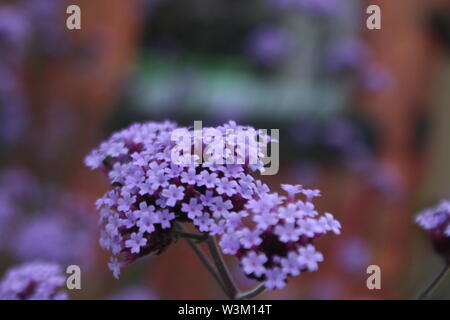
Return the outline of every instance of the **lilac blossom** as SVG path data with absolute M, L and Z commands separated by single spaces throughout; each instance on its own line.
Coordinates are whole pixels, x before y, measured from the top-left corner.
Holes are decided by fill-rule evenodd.
M 221 159 L 214 155 L 216 163 L 175 164 L 171 156 L 176 144 L 170 139 L 172 130 L 178 129 L 173 123 L 151 123 L 135 124 L 117 133 L 86 157 L 85 163 L 93 169 L 103 169 L 106 173 L 113 187 L 97 203 L 102 229 L 100 239 L 101 246 L 114 254 L 109 266 L 115 277 L 119 276 L 121 267 L 148 253 L 160 253 L 178 237 L 176 225 L 189 222 L 201 233 L 219 238 L 219 246 L 223 253 L 236 256 L 249 277 L 265 283 L 268 289 L 283 288 L 288 277 L 298 275 L 303 271 L 315 271 L 323 257 L 312 244 L 313 240 L 329 232 L 340 233 L 340 225 L 331 214 L 319 215 L 312 201 L 321 193 L 317 190 L 304 189 L 301 185 L 282 185 L 288 196 L 272 193 L 267 185 L 254 177 L 255 173 L 265 170 L 262 162 L 250 165 L 247 160 L 240 164 L 233 163 L 224 165 L 231 158 L 236 158 L 238 150 L 234 155 L 230 152 L 223 154 Z M 234 121 L 215 128 L 224 135 L 229 128 L 250 129 L 237 125 Z M 193 135 L 191 150 L 196 143 L 202 142 L 207 148 L 207 141 L 198 141 L 198 136 Z M 251 127 L 249 132 L 257 132 Z M 271 141 L 265 137 L 263 141 Z M 257 148 L 265 147 L 259 144 Z
M 250 173 L 263 168 L 262 163 L 250 166 L 246 164 L 225 166 L 208 163 L 185 166 L 172 163 L 171 152 L 175 144 L 170 138 L 171 132 L 178 127 L 171 122 L 157 123 L 135 124 L 128 128 L 112 135 L 110 139 L 102 143 L 86 157 L 85 164 L 93 169 L 101 168 L 105 171 L 113 188 L 95 203 L 100 213 L 99 223 L 102 227 L 100 242 L 103 249 L 110 250 L 117 259 L 117 263 L 109 266 L 118 276 L 118 268 L 126 262 L 131 261 L 143 253 L 160 252 L 174 240 L 173 221 L 191 221 L 200 231 L 220 235 L 224 233 L 226 226 L 238 225 L 242 216 L 230 213 L 241 210 L 246 199 L 267 188 L 264 184 L 256 182 Z M 237 126 L 233 121 L 218 128 L 224 135 L 229 128 L 248 130 L 250 127 Z M 224 216 L 230 217 L 226 222 Z
M 262 254 L 258 254 L 254 252 L 249 252 L 248 255 L 243 258 L 241 262 L 243 266 L 244 272 L 247 274 L 253 274 L 257 277 L 259 277 L 263 275 L 266 271 L 266 269 L 264 265 L 268 260 L 265 254 L 261 253 Z
M 167 209 L 164 209 L 158 212 L 159 223 L 161 224 L 161 228 L 164 229 L 172 227 L 170 221 L 175 219 L 175 214 Z
M 190 219 L 193 219 L 201 215 L 203 211 L 203 206 L 200 202 L 199 204 L 198 201 L 196 198 L 192 198 L 189 203 L 183 203 L 182 206 L 181 210 L 186 213 Z
M 281 289 L 285 287 L 286 283 L 286 275 L 281 268 L 277 267 L 269 269 L 268 269 L 265 274 L 265 278 L 266 278 L 264 283 L 267 289 L 271 290 L 276 289 Z
M 208 188 L 214 188 L 220 181 L 218 178 L 218 177 L 217 173 L 211 173 L 206 170 L 205 170 L 201 172 L 198 178 L 198 183 L 197 181 L 198 186 L 205 186 Z
M 108 267 L 111 271 L 113 274 L 114 278 L 119 279 L 120 273 L 120 268 L 121 270 L 120 264 L 117 258 L 115 257 L 111 257 L 109 262 L 108 263 Z
M 309 244 L 305 247 L 300 247 L 298 252 L 299 254 L 298 261 L 300 265 L 301 265 L 309 271 L 316 271 L 318 268 L 318 262 L 322 262 L 323 260 L 323 255 L 319 252 L 317 252 L 314 246 L 310 244 Z
M 131 253 L 135 253 L 138 254 L 143 246 L 147 243 L 147 239 L 143 237 L 143 233 L 138 232 L 140 233 L 133 232 L 130 236 L 130 239 L 126 240 L 125 244 L 127 248 L 130 248 Z
M 305 271 L 317 271 L 319 262 L 323 261 L 323 255 L 314 248 L 313 240 L 329 232 L 340 234 L 341 224 L 329 213 L 321 215 L 314 209 L 313 196 L 318 194 L 318 190 L 311 190 L 305 189 L 300 186 L 286 186 L 282 188 L 288 191 L 288 198 L 275 194 L 269 194 L 261 195 L 247 203 L 241 213 L 246 216 L 250 216 L 254 222 L 251 227 L 243 222 L 226 228 L 220 244 L 225 253 L 236 255 L 241 261 L 243 268 L 251 268 L 247 256 L 253 259 L 261 253 L 268 259 L 264 264 L 265 272 L 261 271 L 258 275 L 248 275 L 259 281 L 263 281 L 267 289 L 282 289 L 290 276 L 296 276 Z M 295 194 L 305 197 L 303 200 L 296 199 Z M 237 244 L 239 239 L 239 249 Z
M 38 262 L 33 262 L 14 267 L 8 270 L 0 282 L 0 300 L 64 300 L 68 298 L 67 294 L 63 291 L 61 289 L 66 280 L 63 274 L 62 268 L 58 265 L 50 263 Z
M 449 233 L 450 223 L 450 201 L 444 200 L 437 205 L 433 207 L 425 209 L 416 216 L 415 221 L 418 225 L 427 231 L 432 240 L 435 250 L 440 254 L 448 258 L 450 255 L 450 237 Z
M 174 207 L 176 203 L 178 200 L 182 200 L 184 196 L 184 192 L 183 194 L 184 189 L 182 186 L 178 187 L 174 185 L 170 185 L 169 188 L 162 191 L 162 196 L 166 197 L 167 198 L 166 202 L 168 206 L 173 207 Z

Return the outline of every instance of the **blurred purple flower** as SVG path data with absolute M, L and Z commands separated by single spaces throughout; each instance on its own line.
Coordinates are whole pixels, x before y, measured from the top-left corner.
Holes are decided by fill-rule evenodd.
M 0 250 L 6 245 L 9 238 L 9 233 L 11 232 L 12 222 L 17 209 L 14 203 L 8 196 L 4 194 L 0 194 Z
M 66 292 L 60 291 L 66 280 L 60 266 L 52 263 L 36 262 L 21 265 L 8 270 L 0 283 L 0 300 L 64 300 L 68 298 Z
M 30 26 L 27 18 L 20 9 L 11 5 L 2 5 L 0 8 L 0 59 L 2 63 L 9 62 L 16 62 L 23 55 L 23 51 L 27 45 L 27 41 L 30 35 Z
M 327 58 L 327 64 L 331 71 L 337 72 L 348 71 L 353 71 L 361 66 L 367 56 L 367 49 L 363 43 L 358 39 L 352 39 L 347 39 L 336 42 L 331 45 L 328 51 Z
M 342 294 L 343 294 L 344 288 L 335 278 L 329 277 L 318 279 L 313 282 L 311 289 L 310 297 L 315 300 L 331 300 L 340 299 Z
M 18 168 L 8 168 L 0 172 L 0 246 L 5 250 L 7 245 L 7 240 L 18 223 L 18 218 L 24 207 L 28 206 L 35 200 L 36 182 L 32 176 L 25 170 Z
M 426 209 L 418 214 L 415 219 L 415 222 L 420 226 L 427 231 L 432 240 L 435 249 L 437 253 L 441 254 L 446 260 L 450 261 L 450 201 L 445 200 L 441 202 L 437 205 L 433 207 Z
M 367 65 L 361 70 L 360 75 L 360 81 L 363 87 L 370 91 L 377 92 L 382 92 L 391 90 L 395 86 L 395 81 L 391 72 L 379 66 L 371 65 Z
M 249 56 L 256 61 L 263 64 L 268 65 L 280 62 L 283 58 L 287 57 L 292 46 L 292 42 L 289 33 L 283 28 L 276 26 L 263 26 L 253 31 L 249 36 L 247 40 L 247 51 Z
M 62 1 L 52 0 L 40 0 L 39 2 L 33 1 L 23 1 L 18 3 L 22 11 L 23 11 L 27 14 L 29 21 L 33 23 L 34 40 L 39 47 L 45 54 L 56 55 L 63 53 L 68 47 L 68 38 L 65 34 L 65 30 L 64 15 L 60 15 L 65 12 L 64 4 Z
M 27 110 L 22 101 L 17 101 L 17 99 L 9 98 L 4 102 L 0 108 L 0 140 L 4 143 L 12 146 L 23 138 L 27 128 L 29 121 Z M 1 105 L 1 98 L 0 103 Z
M 12 168 L 7 168 L 0 172 L 0 194 L 8 196 L 11 200 L 16 201 L 22 205 L 28 201 L 34 198 L 39 191 L 38 183 L 33 175 L 30 174 L 26 169 L 18 167 L 10 167 Z
M 340 242 L 337 251 L 337 257 L 336 259 L 344 270 L 350 273 L 360 273 L 364 271 L 367 266 L 370 262 L 371 256 L 371 252 L 369 247 L 366 242 L 362 239 L 358 237 L 351 237 Z
M 18 232 L 12 245 L 11 251 L 17 259 L 22 261 L 29 260 L 42 260 L 67 264 L 74 264 L 79 265 L 85 268 L 89 266 L 91 250 L 91 245 L 94 240 L 92 232 L 90 232 L 89 226 L 85 227 L 77 221 L 68 217 L 68 212 L 58 212 L 53 214 L 46 214 L 24 221 Z

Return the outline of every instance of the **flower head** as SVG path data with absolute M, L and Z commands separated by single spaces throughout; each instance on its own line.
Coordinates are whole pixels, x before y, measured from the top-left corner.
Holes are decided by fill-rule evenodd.
M 433 242 L 434 248 L 439 254 L 444 255 L 446 259 L 450 259 L 450 201 L 443 201 L 435 206 L 424 210 L 416 216 L 415 221 L 416 223 L 428 232 Z
M 241 228 L 243 216 L 240 212 L 248 201 L 268 192 L 268 187 L 253 177 L 252 173 L 263 168 L 262 162 L 251 163 L 248 155 L 239 148 L 233 149 L 227 144 L 239 139 L 239 131 L 235 134 L 229 135 L 230 129 L 240 129 L 251 140 L 262 135 L 250 127 L 239 126 L 232 122 L 216 128 L 204 128 L 199 139 L 194 131 L 178 127 L 171 122 L 158 123 L 151 122 L 143 124 L 135 124 L 126 129 L 114 134 L 86 157 L 85 164 L 91 168 L 104 170 L 113 188 L 96 202 L 100 215 L 99 221 L 102 228 L 99 244 L 105 249 L 111 251 L 114 257 L 109 265 L 115 276 L 119 275 L 121 266 L 151 252 L 161 253 L 178 237 L 174 226 L 178 223 L 190 222 L 201 232 L 219 235 L 225 233 L 225 229 Z M 171 140 L 176 129 L 180 129 L 191 134 L 192 138 L 187 147 L 192 150 L 200 141 L 208 151 L 207 131 L 212 129 L 221 134 L 226 147 L 223 153 L 213 154 L 207 152 L 203 162 L 199 161 L 201 155 L 183 156 L 181 163 L 173 154 L 179 146 L 176 140 Z M 260 242 L 259 235 L 251 231 L 242 240 L 245 246 L 249 247 Z M 228 241 L 228 252 L 234 252 L 241 244 L 232 237 L 221 239 L 225 247 Z M 246 147 L 255 148 L 254 152 L 259 155 L 265 146 L 262 142 L 254 145 L 247 140 L 241 139 Z M 183 160 L 197 160 L 187 163 Z
M 331 214 L 327 213 L 321 216 L 316 210 L 312 202 L 313 196 L 318 194 L 318 190 L 308 190 L 300 187 L 284 185 L 283 189 L 287 190 L 288 198 L 275 194 L 263 194 L 248 202 L 241 214 L 252 218 L 253 224 L 246 225 L 243 221 L 239 224 L 227 228 L 220 244 L 224 253 L 236 255 L 240 260 L 245 273 L 250 277 L 264 282 L 267 289 L 278 289 L 283 288 L 289 276 L 296 276 L 305 271 L 317 271 L 319 262 L 324 259 L 322 254 L 316 250 L 313 244 L 315 239 L 331 231 L 336 234 L 340 233 L 341 225 Z M 307 199 L 297 200 L 294 194 L 301 194 Z
M 86 164 L 94 169 L 101 168 L 106 172 L 112 187 L 97 203 L 102 227 L 100 243 L 103 248 L 111 251 L 114 257 L 110 261 L 109 266 L 115 277 L 119 276 L 121 267 L 150 252 L 162 253 L 177 237 L 177 224 L 189 222 L 200 232 L 206 235 L 219 237 L 219 246 L 224 254 L 235 255 L 239 260 L 247 276 L 263 282 L 269 290 L 283 288 L 289 276 L 297 276 L 304 271 L 315 271 L 324 257 L 313 247 L 313 240 L 331 231 L 338 234 L 341 226 L 331 214 L 319 215 L 312 201 L 321 191 L 305 189 L 299 185 L 282 185 L 288 196 L 272 193 L 268 186 L 254 177 L 255 172 L 264 170 L 263 162 L 251 163 L 249 153 L 242 151 L 242 144 L 232 148 L 228 145 L 240 140 L 259 155 L 266 146 L 250 143 L 259 133 L 253 128 L 239 126 L 233 122 L 214 128 L 205 128 L 224 135 L 225 151 L 214 153 L 208 151 L 208 143 L 217 143 L 203 138 L 203 134 L 183 128 L 178 128 L 172 123 L 151 123 L 137 124 L 115 134 L 85 159 Z M 172 141 L 171 137 L 176 128 L 191 134 L 191 140 L 180 148 L 177 140 Z M 202 154 L 175 156 L 180 150 L 194 150 L 201 143 L 206 151 L 206 162 L 200 162 Z M 245 129 L 247 139 L 240 139 L 238 134 L 227 135 L 230 129 Z M 263 135 L 262 141 L 271 141 Z
M 35 262 L 33 263 L 29 263 L 12 268 L 7 271 L 0 283 L 0 300 L 62 300 L 67 299 L 67 294 L 60 290 L 65 283 L 65 278 L 59 265 L 48 263 Z

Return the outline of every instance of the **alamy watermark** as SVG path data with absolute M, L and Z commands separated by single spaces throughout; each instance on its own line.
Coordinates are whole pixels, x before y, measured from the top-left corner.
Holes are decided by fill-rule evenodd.
M 368 16 L 366 22 L 366 27 L 370 30 L 381 30 L 381 9 L 377 4 L 372 4 L 367 7 L 366 13 Z M 81 30 L 81 8 L 77 5 L 72 5 L 67 6 L 66 12 L 68 16 L 66 20 L 66 25 L 67 29 L 72 30 Z
M 380 290 L 381 288 L 381 268 L 377 265 L 369 265 L 366 270 L 366 273 L 370 275 L 369 276 L 366 281 L 366 285 L 369 290 Z
M 77 265 L 69 265 L 66 269 L 66 273 L 68 276 L 66 280 L 66 286 L 68 290 L 81 290 L 81 268 Z
M 66 10 L 66 13 L 69 15 L 66 20 L 66 27 L 70 30 L 80 30 L 81 28 L 81 8 L 77 5 L 69 5 Z
M 380 30 L 381 28 L 381 8 L 377 5 L 371 5 L 367 7 L 366 13 L 369 15 L 366 21 L 366 27 L 370 30 Z

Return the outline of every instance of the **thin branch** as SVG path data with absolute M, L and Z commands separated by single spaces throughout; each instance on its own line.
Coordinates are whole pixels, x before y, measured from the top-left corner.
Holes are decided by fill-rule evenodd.
M 223 281 L 220 276 L 215 267 L 211 264 L 209 260 L 204 254 L 201 249 L 197 246 L 197 240 L 192 239 L 187 237 L 185 237 L 185 239 L 191 248 L 208 271 L 211 274 L 222 290 L 230 299 L 232 298 L 228 293 L 227 289 L 224 285 Z M 174 224 L 176 232 L 180 234 L 181 233 L 187 233 L 182 226 L 178 224 Z
M 202 242 L 200 241 L 205 241 L 207 240 L 209 236 L 206 234 L 201 234 L 188 232 L 183 230 L 179 230 L 178 232 L 177 230 L 177 234 L 183 238 L 196 240 L 197 241 Z
M 229 271 L 226 265 L 218 248 L 214 237 L 210 237 L 207 241 L 207 244 L 215 265 L 223 281 L 224 287 L 226 288 L 226 292 L 231 299 L 235 299 L 238 290 L 237 289 L 232 279 Z
M 449 270 L 450 268 L 450 263 L 446 263 L 446 264 L 436 277 L 417 298 L 419 300 L 421 300 L 427 297 L 435 288 L 444 277 Z
M 238 294 L 236 297 L 237 300 L 241 300 L 250 299 L 255 297 L 263 293 L 266 289 L 265 285 L 263 283 L 261 284 L 260 284 L 254 288 L 248 291 Z

